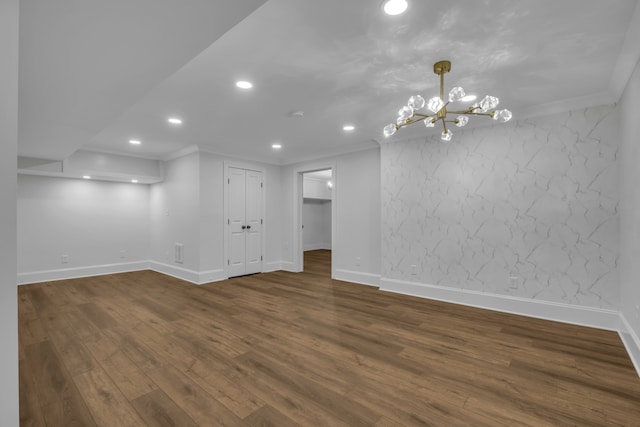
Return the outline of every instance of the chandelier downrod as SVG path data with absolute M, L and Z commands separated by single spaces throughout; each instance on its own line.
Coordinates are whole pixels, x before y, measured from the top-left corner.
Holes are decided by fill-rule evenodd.
M 450 141 L 453 133 L 447 128 L 446 123 L 452 123 L 459 127 L 466 126 L 470 116 L 488 116 L 499 122 L 507 122 L 512 118 L 512 114 L 508 109 L 495 110 L 500 101 L 497 97 L 487 96 L 480 102 L 466 109 L 455 111 L 447 111 L 447 106 L 452 102 L 464 101 L 465 93 L 461 87 L 454 87 L 449 93 L 449 98 L 445 102 L 444 91 L 444 74 L 451 71 L 451 61 L 445 60 L 434 63 L 434 73 L 440 77 L 440 96 L 431 98 L 427 103 L 421 95 L 415 95 L 410 98 L 408 104 L 402 107 L 398 113 L 396 124 L 392 123 L 384 127 L 384 137 L 390 137 L 399 129 L 422 120 L 426 127 L 434 127 L 437 121 L 441 121 L 444 129 L 441 136 L 443 141 Z M 418 112 L 426 106 L 434 114 L 426 114 Z M 447 120 L 448 112 L 459 116 L 452 120 Z
M 451 68 L 451 62 L 446 60 L 444 61 L 439 61 L 434 64 L 434 73 L 440 76 L 440 99 L 444 101 L 444 74 L 450 72 Z

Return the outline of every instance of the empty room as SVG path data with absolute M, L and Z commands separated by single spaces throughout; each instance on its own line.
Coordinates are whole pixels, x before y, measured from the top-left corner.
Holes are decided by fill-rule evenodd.
M 2 345 L 0 349 L 0 426 L 640 426 L 640 279 L 640 122 L 633 108 L 640 96 L 640 2 L 636 0 L 503 0 L 434 2 L 422 0 L 295 0 L 79 1 L 3 0 L 0 4 L 0 286 Z

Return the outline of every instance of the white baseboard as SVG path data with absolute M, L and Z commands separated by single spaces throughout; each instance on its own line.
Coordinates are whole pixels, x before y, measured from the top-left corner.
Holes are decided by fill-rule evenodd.
M 281 265 L 281 269 L 285 271 L 292 272 L 299 272 L 299 270 L 297 270 L 295 264 L 292 262 L 284 261 L 280 263 Z
M 263 265 L 263 271 L 264 273 L 278 271 L 278 270 L 282 270 L 282 264 L 281 260 L 276 262 L 265 262 Z
M 380 275 L 355 271 L 351 271 L 342 269 L 336 269 L 334 279 L 339 280 L 356 283 L 372 286 L 378 287 L 380 283 Z
M 223 269 L 214 269 L 216 270 L 211 270 L 199 272 L 199 276 L 197 284 L 203 284 L 220 281 L 228 279 L 227 275 Z
M 624 315 L 620 312 L 620 325 L 619 334 L 624 344 L 628 354 L 634 366 L 639 377 L 640 377 L 640 338 L 630 325 Z
M 380 282 L 380 289 L 386 291 L 443 301 L 531 317 L 615 331 L 619 330 L 620 320 L 618 311 L 529 299 L 462 289 L 452 288 L 398 280 L 382 278 Z
M 188 269 L 154 261 L 149 261 L 149 269 L 164 274 L 196 284 L 198 283 L 199 277 L 199 273 L 195 271 Z
M 227 279 L 226 273 L 221 269 L 211 270 L 200 272 L 173 265 L 162 263 L 155 261 L 149 261 L 149 269 L 160 273 L 165 274 L 199 285 L 203 284 Z
M 144 270 L 149 268 L 149 261 L 137 261 L 131 262 L 82 267 L 66 268 L 61 269 L 19 273 L 17 276 L 18 280 L 18 285 L 22 285 L 42 282 L 62 280 L 102 275 Z

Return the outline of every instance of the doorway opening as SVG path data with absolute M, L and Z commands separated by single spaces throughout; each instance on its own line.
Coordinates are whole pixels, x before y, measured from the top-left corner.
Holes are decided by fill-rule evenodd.
M 332 209 L 333 175 L 332 168 L 302 173 L 302 210 L 301 208 L 303 263 L 302 268 L 304 272 L 321 275 L 330 278 L 332 274 L 331 264 L 332 244 Z
M 293 245 L 292 249 L 293 261 L 293 271 L 301 272 L 316 268 L 324 272 L 325 277 L 335 277 L 335 256 L 338 173 L 335 161 L 320 162 L 293 170 L 294 198 L 293 221 Z

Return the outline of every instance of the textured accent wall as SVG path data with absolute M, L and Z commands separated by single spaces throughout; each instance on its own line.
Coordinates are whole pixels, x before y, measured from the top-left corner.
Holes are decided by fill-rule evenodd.
M 599 308 L 617 308 L 619 296 L 618 269 L 619 232 L 618 209 L 618 118 L 615 106 L 604 106 L 463 131 L 454 127 L 453 142 L 441 143 L 437 131 L 426 139 L 384 143 L 381 152 L 382 190 L 382 278 L 399 280 Z

